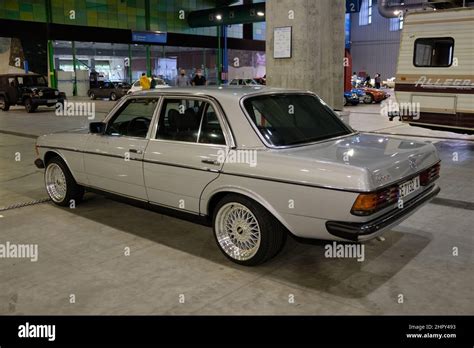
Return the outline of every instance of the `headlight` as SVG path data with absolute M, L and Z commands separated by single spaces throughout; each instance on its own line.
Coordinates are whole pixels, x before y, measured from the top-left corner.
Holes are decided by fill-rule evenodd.
M 41 96 L 39 97 L 43 96 L 43 92 L 41 91 L 39 91 L 38 94 L 38 96 Z
M 59 91 L 55 91 L 54 93 L 57 97 L 59 95 Z

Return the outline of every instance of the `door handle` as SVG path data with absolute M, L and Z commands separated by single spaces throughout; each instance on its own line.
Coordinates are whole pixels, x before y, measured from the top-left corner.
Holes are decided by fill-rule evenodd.
M 202 159 L 201 162 L 204 163 L 214 165 L 218 165 L 222 164 L 217 160 L 207 159 Z
M 129 152 L 132 153 L 139 154 L 143 154 L 143 151 L 139 149 L 129 149 Z

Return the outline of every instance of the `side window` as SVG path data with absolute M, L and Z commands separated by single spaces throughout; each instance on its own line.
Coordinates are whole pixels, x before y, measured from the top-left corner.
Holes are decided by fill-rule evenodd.
M 216 114 L 212 106 L 208 103 L 204 101 L 195 99 L 165 99 L 162 108 L 159 120 L 156 139 L 190 142 L 196 143 L 221 144 L 225 144 L 225 139 Z
M 238 83 L 238 81 L 236 80 L 232 80 L 230 84 L 231 85 L 237 85 Z
M 8 77 L 8 85 L 11 87 L 15 87 L 15 78 L 10 77 L 9 79 Z
M 140 85 L 140 81 L 136 81 L 133 85 L 135 87 L 139 87 Z
M 148 98 L 139 98 L 135 99 L 131 99 L 123 105 L 109 122 L 107 126 L 106 134 L 116 136 L 128 136 L 145 138 L 152 120 L 155 109 L 157 105 L 158 99 Z
M 449 37 L 445 38 L 420 38 L 415 40 L 414 49 L 414 60 L 413 62 L 416 67 L 447 67 L 451 66 L 453 61 L 454 39 Z
M 204 113 L 201 122 L 200 132 L 198 142 L 201 143 L 225 145 L 225 138 L 221 127 L 215 111 L 212 105 L 208 104 L 204 110 Z
M 204 101 L 189 99 L 165 99 L 162 107 L 158 125 L 158 129 L 156 139 L 192 142 L 197 142 L 199 130 L 200 120 L 199 116 L 202 112 L 205 103 Z

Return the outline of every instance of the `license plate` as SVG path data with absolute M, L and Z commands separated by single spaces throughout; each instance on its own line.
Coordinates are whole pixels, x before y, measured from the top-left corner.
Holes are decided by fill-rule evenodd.
M 416 177 L 404 183 L 399 185 L 399 198 L 402 198 L 420 189 L 420 180 L 419 176 Z
M 48 105 L 49 104 L 51 103 L 55 103 L 58 101 L 55 99 L 51 99 L 47 100 Z

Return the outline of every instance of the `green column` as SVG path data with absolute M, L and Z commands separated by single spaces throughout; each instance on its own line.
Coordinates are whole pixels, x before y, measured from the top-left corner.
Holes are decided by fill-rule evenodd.
M 150 4 L 150 0 L 145 0 L 145 22 L 146 30 L 149 31 L 151 30 L 150 19 L 150 15 L 151 9 Z M 150 45 L 146 45 L 146 62 L 147 76 L 151 77 L 151 65 L 152 67 L 151 60 L 151 49 Z
M 50 82 L 51 87 L 53 88 L 57 88 L 57 80 L 55 72 L 54 57 L 54 49 L 52 40 L 49 40 L 49 25 L 52 21 L 52 11 L 51 0 L 45 0 L 45 8 L 47 20 L 47 37 L 48 39 L 47 44 L 48 60 L 49 76 L 48 78 Z
M 222 58 L 221 49 L 221 25 L 217 26 L 217 28 L 218 46 L 217 63 L 217 74 L 218 72 L 217 83 L 219 87 L 221 84 L 221 74 L 222 66 L 221 62 Z
M 76 71 L 77 73 L 76 64 L 76 56 L 75 41 L 72 41 L 72 48 L 73 66 L 74 75 L 73 84 L 73 96 L 77 96 L 77 78 Z

